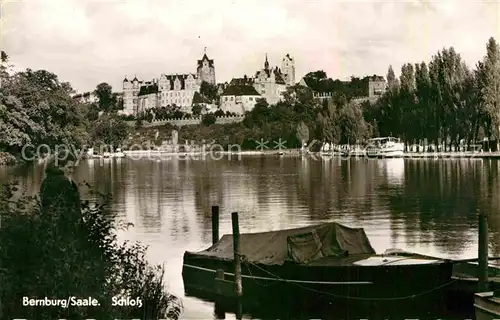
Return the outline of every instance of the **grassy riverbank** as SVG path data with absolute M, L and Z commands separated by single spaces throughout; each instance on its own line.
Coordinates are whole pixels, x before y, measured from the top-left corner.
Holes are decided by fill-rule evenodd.
M 263 130 L 245 126 L 242 122 L 233 124 L 214 124 L 207 126 L 202 124 L 198 125 L 185 126 L 178 128 L 168 124 L 160 127 L 150 127 L 134 129 L 124 144 L 124 149 L 131 147 L 143 146 L 145 148 L 151 147 L 153 148 L 161 146 L 161 143 L 170 141 L 172 137 L 172 130 L 178 129 L 178 144 L 182 145 L 189 144 L 201 145 L 206 144 L 216 144 L 223 147 L 224 150 L 228 150 L 232 146 L 238 146 L 243 150 L 255 150 L 259 146 L 257 140 L 269 141 L 266 146 L 270 149 L 274 148 L 276 143 L 281 140 L 284 144 L 281 148 L 292 149 L 300 147 L 295 131 L 290 129 L 287 131 L 279 125 L 273 128 L 266 127 Z

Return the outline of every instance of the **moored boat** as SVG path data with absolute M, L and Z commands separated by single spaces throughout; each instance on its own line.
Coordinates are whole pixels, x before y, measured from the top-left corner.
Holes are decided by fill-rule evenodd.
M 112 155 L 112 157 L 117 158 L 121 158 L 125 157 L 125 155 L 120 148 L 117 148 L 115 152 Z
M 404 156 L 404 145 L 399 138 L 389 137 L 381 137 L 377 138 L 373 138 L 368 141 L 368 146 L 366 150 L 366 156 L 373 158 L 399 158 Z
M 454 263 L 452 275 L 452 279 L 454 282 L 448 293 L 449 303 L 453 309 L 463 309 L 468 311 L 472 307 L 476 298 L 475 296 L 478 291 L 480 269 L 477 261 L 473 262 L 466 261 L 462 262 L 458 262 Z M 488 287 L 492 290 L 500 290 L 500 266 L 489 264 L 488 267 Z
M 240 235 L 240 254 L 242 258 L 242 281 L 244 296 L 250 296 L 254 302 L 264 299 L 294 299 L 301 302 L 310 301 L 317 303 L 322 300 L 377 301 L 414 301 L 421 298 L 433 300 L 442 295 L 447 286 L 451 284 L 452 262 L 423 256 L 393 253 L 384 255 L 376 254 L 362 228 L 350 228 L 337 223 L 324 224 L 293 229 Z M 185 252 L 182 272 L 186 294 L 215 300 L 219 295 L 231 297 L 231 290 L 222 292 L 215 277 L 218 270 L 224 272 L 225 280 L 234 281 L 233 240 L 231 235 L 224 235 L 217 243 L 205 250 L 197 252 Z
M 356 146 L 348 151 L 347 154 L 352 157 L 362 157 L 366 156 L 366 149 L 358 146 Z

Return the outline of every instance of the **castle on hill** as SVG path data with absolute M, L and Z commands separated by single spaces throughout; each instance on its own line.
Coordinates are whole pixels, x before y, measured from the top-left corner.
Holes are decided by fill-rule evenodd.
M 161 74 L 159 78 L 151 81 L 142 81 L 135 77 L 129 81 L 126 76 L 123 82 L 123 114 L 129 115 L 138 113 L 157 106 L 164 107 L 174 105 L 179 106 L 183 112 L 191 112 L 191 108 L 195 94 L 199 92 L 202 81 L 215 85 L 216 82 L 214 60 L 208 58 L 206 51 L 201 60 L 197 60 L 197 67 L 196 74 L 192 73 L 184 74 Z
M 288 87 L 295 85 L 295 66 L 294 59 L 287 53 L 282 60 L 281 68 L 277 67 L 270 67 L 267 55 L 266 54 L 263 68 L 255 73 L 255 77 L 247 77 L 246 75 L 242 78 L 233 78 L 229 84 L 224 89 L 221 94 L 220 109 L 225 112 L 230 112 L 238 114 L 243 114 L 248 111 L 252 110 L 255 105 L 257 100 L 263 98 L 270 104 L 275 104 L 283 99 L 283 93 L 285 93 Z
M 180 74 L 161 74 L 159 78 L 148 81 L 142 81 L 135 77 L 131 80 L 123 79 L 123 109 L 122 113 L 127 115 L 139 113 L 155 107 L 165 107 L 174 105 L 180 107 L 182 112 L 191 113 L 193 102 L 197 101 L 196 97 L 200 97 L 200 88 L 203 81 L 216 86 L 214 59 L 209 59 L 205 51 L 202 60 L 198 60 L 196 73 Z M 294 59 L 287 53 L 282 60 L 281 67 L 270 67 L 268 58 L 266 54 L 263 68 L 257 71 L 253 77 L 234 78 L 228 83 L 218 85 L 220 97 L 220 109 L 225 112 L 227 111 L 238 114 L 242 114 L 252 109 L 258 99 L 263 98 L 270 104 L 275 104 L 283 99 L 283 94 L 289 86 L 295 85 L 295 66 Z

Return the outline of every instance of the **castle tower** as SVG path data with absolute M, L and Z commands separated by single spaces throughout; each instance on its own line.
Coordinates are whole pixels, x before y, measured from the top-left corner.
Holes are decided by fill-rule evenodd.
M 216 85 L 215 74 L 214 59 L 209 59 L 206 53 L 206 48 L 203 56 L 202 59 L 197 61 L 197 78 L 198 84 L 200 84 L 204 81 L 213 85 Z
M 122 87 L 123 91 L 123 109 L 122 113 L 128 115 L 133 114 L 133 100 L 132 83 L 128 80 L 126 76 L 125 76 Z
M 283 59 L 282 62 L 282 66 L 281 70 L 283 74 L 284 79 L 287 86 L 291 86 L 295 85 L 295 67 L 293 58 L 287 53 Z
M 265 56 L 264 70 L 269 70 L 269 64 L 267 54 L 267 52 Z

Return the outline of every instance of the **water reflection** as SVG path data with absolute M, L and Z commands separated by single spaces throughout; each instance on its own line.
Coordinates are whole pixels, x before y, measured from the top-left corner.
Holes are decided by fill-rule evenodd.
M 375 249 L 380 252 L 390 247 L 400 247 L 426 254 L 454 257 L 470 257 L 476 255 L 477 241 L 477 228 L 476 213 L 480 210 L 490 214 L 490 239 L 491 255 L 500 255 L 500 229 L 499 162 L 475 160 L 414 160 L 392 159 L 377 160 L 361 159 L 342 160 L 337 158 L 318 160 L 306 157 L 248 157 L 240 160 L 199 161 L 175 158 L 161 162 L 145 160 L 116 159 L 112 160 L 91 160 L 82 162 L 73 175 L 79 181 L 87 181 L 101 192 L 113 194 L 113 208 L 123 218 L 135 224 L 123 237 L 140 240 L 150 246 L 150 259 L 154 262 L 166 262 L 171 292 L 183 296 L 181 273 L 182 255 L 185 250 L 197 250 L 209 245 L 211 241 L 210 207 L 218 204 L 221 208 L 220 234 L 229 233 L 231 228 L 230 213 L 237 210 L 240 214 L 240 228 L 243 233 L 294 227 L 334 220 L 347 225 L 364 227 Z M 17 178 L 29 194 L 37 193 L 43 177 L 43 167 L 28 166 L 21 168 L 0 168 L 0 182 L 6 182 Z M 213 314 L 213 304 L 186 297 L 185 303 L 186 311 L 184 318 L 208 318 Z M 85 196 L 90 197 L 86 190 L 82 189 Z
M 387 180 L 388 184 L 395 185 L 399 185 L 403 184 L 404 180 L 405 164 L 405 160 L 402 158 L 393 158 L 391 159 L 381 159 L 377 161 L 378 164 L 381 171 L 385 173 Z

